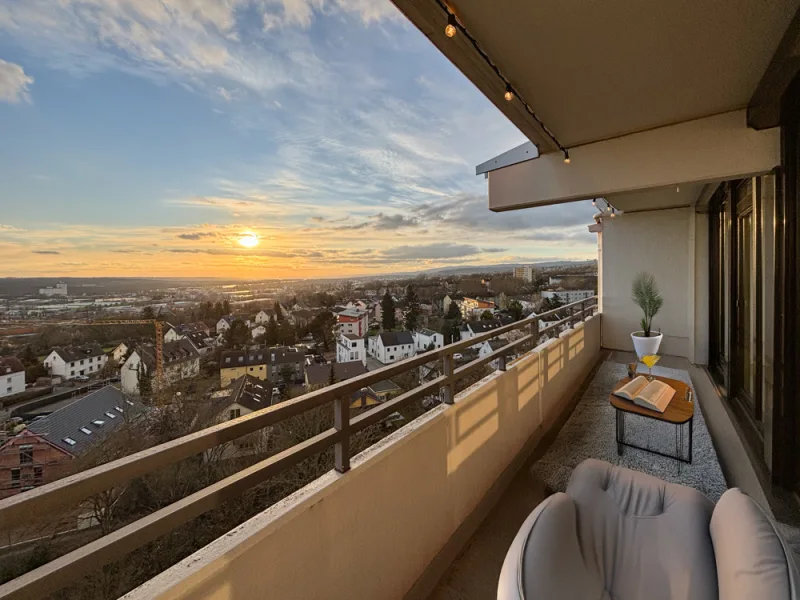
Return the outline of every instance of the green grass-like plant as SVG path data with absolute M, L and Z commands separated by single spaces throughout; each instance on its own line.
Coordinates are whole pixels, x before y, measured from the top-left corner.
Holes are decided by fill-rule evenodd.
M 634 302 L 643 310 L 643 316 L 640 323 L 645 337 L 650 337 L 651 333 L 652 321 L 663 305 L 663 298 L 660 293 L 654 277 L 652 274 L 645 272 L 638 272 L 633 281 L 632 291 Z

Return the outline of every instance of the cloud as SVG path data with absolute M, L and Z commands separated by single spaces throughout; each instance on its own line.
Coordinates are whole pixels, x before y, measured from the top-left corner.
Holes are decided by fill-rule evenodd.
M 216 232 L 194 232 L 190 233 L 185 233 L 179 234 L 175 237 L 186 240 L 199 240 L 205 238 L 214 237 L 218 236 Z
M 488 203 L 485 196 L 476 194 L 461 194 L 448 200 L 425 203 L 415 207 L 413 211 L 422 223 L 435 223 L 447 227 L 453 227 L 475 231 L 512 232 L 545 228 L 551 231 L 555 228 L 583 226 L 591 223 L 592 210 L 590 202 L 575 202 L 515 211 L 495 213 L 488 210 Z
M 402 18 L 399 12 L 389 1 L 363 0 L 301 0 L 268 0 L 266 9 L 263 16 L 263 28 L 267 31 L 275 28 L 293 26 L 308 28 L 312 23 L 315 12 L 325 11 L 357 16 L 365 24 L 390 19 L 396 20 Z
M 0 59 L 0 101 L 10 103 L 18 103 L 22 101 L 30 102 L 29 87 L 35 81 L 32 77 L 26 74 L 20 65 Z
M 24 232 L 25 230 L 10 225 L 0 224 L 0 234 L 3 233 L 11 233 Z
M 391 259 L 416 260 L 428 260 L 450 258 L 458 258 L 480 254 L 481 249 L 475 245 L 465 244 L 443 243 L 433 243 L 429 244 L 411 246 L 405 245 L 387 249 L 380 251 L 380 256 Z
M 34 250 L 31 252 L 35 254 L 46 255 L 57 255 L 62 254 L 58 251 L 50 250 Z
M 419 225 L 419 221 L 416 217 L 405 216 L 400 214 L 386 215 L 379 213 L 373 217 L 374 219 L 374 227 L 378 230 L 394 230 L 406 227 L 413 227 Z

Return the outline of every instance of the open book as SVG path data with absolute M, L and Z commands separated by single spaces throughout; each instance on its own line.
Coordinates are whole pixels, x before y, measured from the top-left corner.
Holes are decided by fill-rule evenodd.
M 665 383 L 658 380 L 654 380 L 650 382 L 643 376 L 638 376 L 615 392 L 615 395 L 632 401 L 636 404 L 643 407 L 663 413 L 672 399 L 675 393 L 675 389 Z

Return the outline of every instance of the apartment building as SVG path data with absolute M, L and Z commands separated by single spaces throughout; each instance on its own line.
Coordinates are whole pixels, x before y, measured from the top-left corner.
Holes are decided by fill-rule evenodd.
M 592 290 L 550 290 L 541 292 L 542 298 L 557 299 L 563 303 L 570 303 L 593 297 L 596 293 Z
M 534 265 L 522 265 L 513 269 L 513 274 L 514 278 L 521 279 L 529 283 L 533 281 L 535 270 Z
M 60 376 L 65 379 L 72 379 L 77 376 L 90 376 L 100 371 L 106 364 L 108 357 L 100 346 L 96 345 L 75 346 L 60 348 L 54 348 L 42 362 L 51 376 Z
M 170 385 L 182 380 L 195 377 L 199 374 L 200 366 L 200 354 L 188 338 L 183 338 L 175 342 L 164 343 L 162 348 L 164 383 Z M 120 368 L 121 386 L 124 393 L 137 397 L 141 392 L 140 382 L 143 377 L 152 378 L 152 389 L 155 391 L 160 383 L 155 377 L 157 371 L 156 366 L 156 350 L 153 345 L 142 345 L 133 350 Z
M 353 307 L 355 308 L 347 308 L 337 313 L 337 332 L 347 334 L 361 337 L 365 336 L 368 330 L 368 318 L 369 316 L 368 311 Z
M 410 331 L 397 331 L 395 332 L 383 332 L 375 336 L 374 356 L 383 364 L 389 364 L 416 355 L 416 348 L 414 339 Z
M 275 382 L 282 381 L 284 372 L 288 369 L 294 381 L 302 381 L 306 360 L 305 354 L 296 348 L 284 347 L 274 347 L 265 349 L 225 351 L 221 353 L 220 366 L 220 383 L 222 388 L 229 385 L 235 380 L 245 375 L 250 375 L 262 380 L 269 380 Z
M 345 333 L 339 333 L 337 337 L 337 348 L 336 361 L 339 363 L 358 361 L 365 365 L 367 353 L 365 346 L 365 339 L 356 335 Z

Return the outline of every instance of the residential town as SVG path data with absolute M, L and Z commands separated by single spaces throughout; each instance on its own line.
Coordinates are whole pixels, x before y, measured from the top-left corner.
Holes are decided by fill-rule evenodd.
M 126 310 L 113 309 L 86 295 L 73 296 L 68 282 L 26 296 L 6 296 L 0 319 L 0 370 L 6 381 L 0 392 L 0 500 L 24 492 L 92 466 L 111 452 L 123 455 L 210 425 L 234 419 L 302 395 L 478 335 L 596 293 L 596 264 L 592 262 L 545 267 L 530 266 L 523 272 L 318 283 L 281 282 L 277 285 L 178 287 L 154 292 L 134 291 Z M 433 360 L 420 368 L 370 384 L 352 393 L 348 402 L 353 413 L 372 408 L 443 374 L 441 361 Z M 287 444 L 278 430 L 268 428 L 225 444 L 217 454 L 204 456 L 222 469 L 278 452 Z M 442 401 L 434 394 L 383 419 L 376 435 L 382 436 Z M 58 530 L 79 532 L 102 526 L 102 516 L 85 507 L 58 518 Z M 505 347 L 520 332 L 511 332 L 496 339 L 475 343 L 454 356 L 459 366 Z M 16 533 L 10 544 L 31 544 L 43 534 L 39 528 Z M 497 359 L 475 373 L 477 379 L 499 367 Z M 58 302 L 59 310 L 43 310 Z

